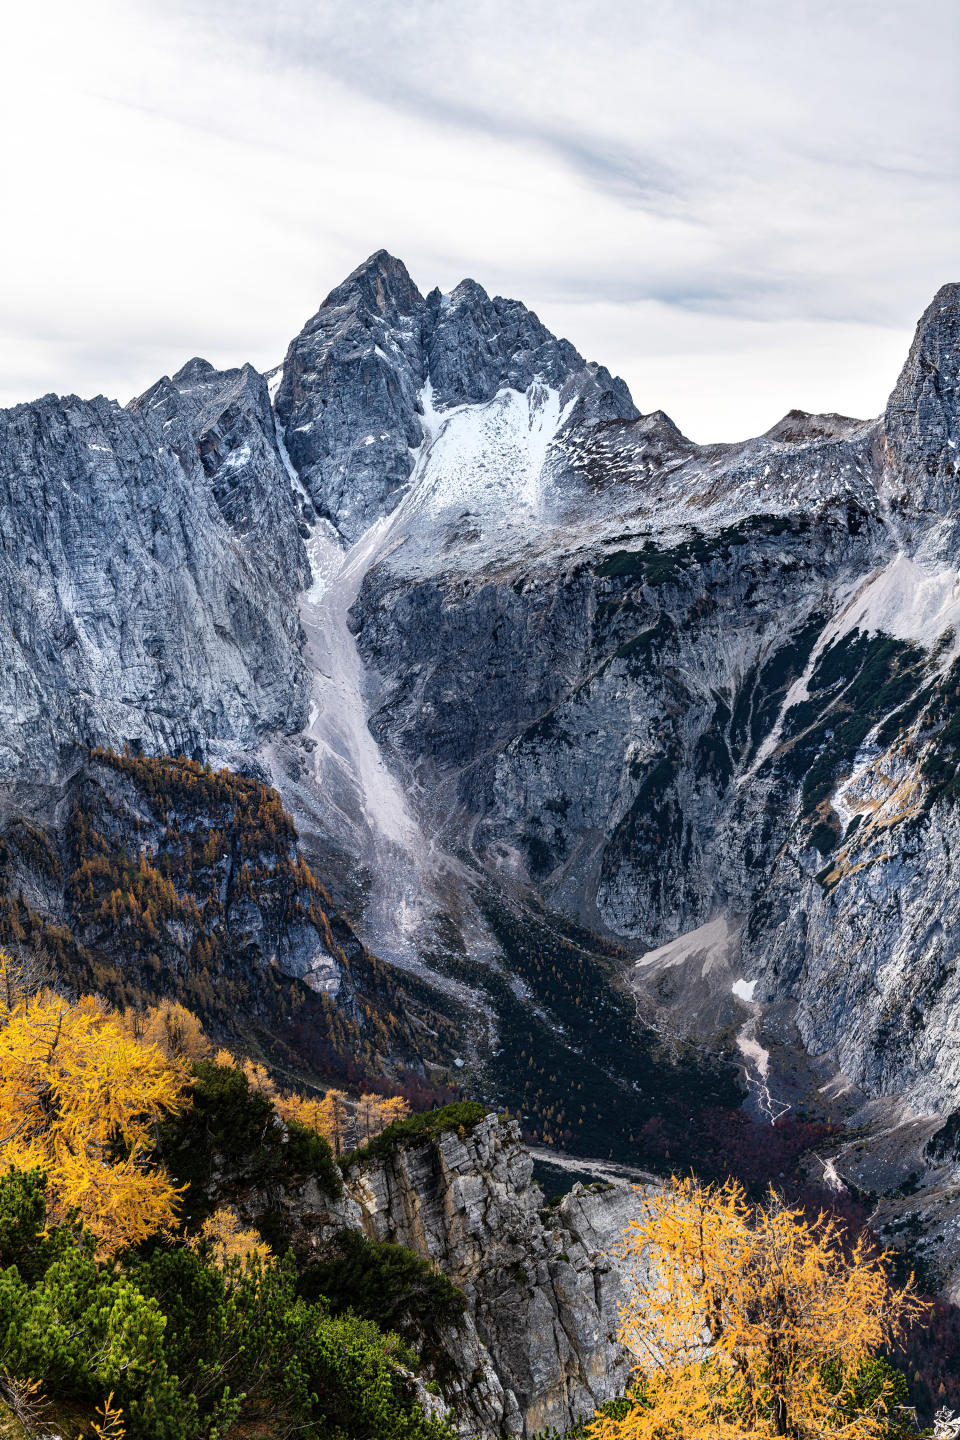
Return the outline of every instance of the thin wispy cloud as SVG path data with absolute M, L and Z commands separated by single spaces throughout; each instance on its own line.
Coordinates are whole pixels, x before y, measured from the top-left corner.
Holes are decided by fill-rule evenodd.
M 0 397 L 6 404 L 51 389 L 128 395 L 199 350 L 217 363 L 272 364 L 323 295 L 367 254 L 383 245 L 403 257 L 422 288 L 453 285 L 467 273 L 493 291 L 521 298 L 586 353 L 625 375 L 642 407 L 667 409 L 698 440 L 762 430 L 791 405 L 876 414 L 893 382 L 916 318 L 938 285 L 957 275 L 958 12 L 950 0 L 770 6 L 763 0 L 670 0 L 613 4 L 424 0 L 275 0 L 89 0 L 83 8 L 52 0 L 41 15 L 16 14 L 0 62 L 0 103 L 11 148 L 4 180 L 12 222 L 0 235 Z

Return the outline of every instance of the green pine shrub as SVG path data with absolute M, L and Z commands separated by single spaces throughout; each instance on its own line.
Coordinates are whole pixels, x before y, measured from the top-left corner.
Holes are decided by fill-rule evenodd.
M 44 1176 L 10 1170 L 0 1181 L 0 1351 L 7 1376 L 41 1380 L 46 1395 L 62 1412 L 89 1414 L 112 1393 L 114 1406 L 121 1406 L 128 1440 L 223 1440 L 230 1434 L 333 1440 L 454 1440 L 446 1422 L 427 1419 L 418 1405 L 410 1374 L 418 1359 L 399 1338 L 348 1311 L 332 1315 L 326 1302 L 299 1296 L 293 1256 L 266 1265 L 255 1259 L 216 1266 L 209 1255 L 177 1245 L 155 1244 L 150 1251 L 98 1264 L 92 1239 L 72 1224 L 45 1231 Z

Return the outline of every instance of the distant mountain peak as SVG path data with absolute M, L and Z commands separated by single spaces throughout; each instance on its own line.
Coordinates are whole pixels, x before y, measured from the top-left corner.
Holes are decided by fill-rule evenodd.
M 375 252 L 353 271 L 324 300 L 321 311 L 357 300 L 376 315 L 411 315 L 423 305 L 423 298 L 403 262 L 383 249 Z
M 819 440 L 840 438 L 864 423 L 858 419 L 831 412 L 825 413 L 813 413 L 794 407 L 764 433 L 762 438 L 783 443 L 796 444 Z
M 197 356 L 190 359 L 180 368 L 172 378 L 175 384 L 180 384 L 191 381 L 209 379 L 218 373 L 213 365 L 205 359 Z

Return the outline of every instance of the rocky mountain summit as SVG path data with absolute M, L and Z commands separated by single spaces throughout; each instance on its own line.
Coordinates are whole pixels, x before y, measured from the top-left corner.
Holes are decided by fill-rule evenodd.
M 569 342 L 553 337 L 533 313 L 517 302 L 490 298 L 476 282 L 465 280 L 447 297 L 435 290 L 424 300 L 401 262 L 380 251 L 331 293 L 287 350 L 275 405 L 290 456 L 319 513 L 330 518 L 346 541 L 355 541 L 394 504 L 415 466 L 413 454 L 425 441 L 422 391 L 428 385 L 432 405 L 439 409 L 490 402 L 502 389 L 524 393 L 534 382 L 578 395 L 584 414 L 596 418 L 637 418 L 626 386 L 598 366 L 587 366 Z M 358 418 L 367 432 L 358 434 Z
M 456 1010 L 458 1073 L 492 1100 L 517 1081 L 510 1046 L 544 1071 L 522 1094 L 542 1128 L 575 1144 L 576 1119 L 557 1118 L 585 1065 L 622 1097 L 653 1086 L 653 1067 L 624 1041 L 632 1014 L 741 1058 L 761 1115 L 801 1102 L 910 1133 L 889 1185 L 923 1171 L 922 1147 L 960 1105 L 957 840 L 960 683 L 960 544 L 957 485 L 960 287 L 945 285 L 926 312 L 884 415 L 873 421 L 792 411 L 763 435 L 735 445 L 693 445 L 662 412 L 640 413 L 622 382 L 553 335 L 519 302 L 490 297 L 473 281 L 423 297 L 399 261 L 379 251 L 330 294 L 269 377 L 194 360 L 128 405 L 50 397 L 0 413 L 0 756 L 6 817 L 53 816 L 93 745 L 225 763 L 274 786 L 295 818 L 303 850 L 372 951 Z

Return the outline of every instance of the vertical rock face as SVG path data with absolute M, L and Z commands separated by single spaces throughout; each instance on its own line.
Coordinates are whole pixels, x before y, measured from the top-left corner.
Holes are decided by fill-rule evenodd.
M 943 285 L 919 322 L 909 356 L 883 416 L 890 474 L 886 482 L 895 505 L 909 512 L 955 514 L 958 494 L 957 467 L 960 454 L 960 284 Z
M 417 403 L 423 372 L 420 318 L 424 302 L 402 263 L 380 251 L 331 293 L 288 350 L 276 403 L 290 457 L 320 513 L 332 520 L 349 540 L 357 539 L 375 518 L 390 509 L 413 467 L 411 452 L 423 441 Z
M 582 384 L 585 370 L 591 377 L 593 419 L 636 418 L 637 412 L 624 381 L 612 378 L 603 367 L 588 366 L 569 341 L 556 339 L 531 311 L 517 301 L 489 297 L 475 281 L 465 280 L 446 296 L 435 289 L 427 298 L 423 320 L 425 378 L 429 378 L 436 404 L 446 406 L 488 402 L 504 387 L 523 392 L 536 380 L 559 391 L 572 384 Z
M 251 366 L 219 373 L 207 362 L 195 357 L 171 379 L 164 378 L 130 404 L 130 411 L 160 425 L 162 434 L 188 471 L 194 470 L 198 458 L 211 493 L 228 528 L 244 543 L 254 562 L 280 595 L 291 602 L 310 580 L 301 530 L 305 530 L 303 497 L 291 491 L 291 479 L 277 441 L 277 427 L 265 379 Z
M 2 665 L 0 771 L 5 778 L 54 777 L 72 743 L 137 744 L 150 751 L 193 751 L 211 738 L 249 747 L 263 733 L 302 724 L 305 689 L 297 619 L 289 604 L 303 571 L 279 578 L 263 570 L 257 556 L 236 544 L 196 454 L 179 456 L 157 423 L 100 398 L 90 402 L 50 397 L 0 413 L 0 661 Z
M 554 1425 L 561 1433 L 623 1390 L 634 1359 L 617 1342 L 619 1307 L 626 1295 L 626 1283 L 610 1252 L 643 1204 L 643 1193 L 627 1186 L 576 1187 L 559 1205 L 543 1210 L 543 1192 L 532 1181 L 532 1159 L 520 1143 L 516 1123 L 491 1115 L 469 1133 L 446 1132 L 430 1143 L 399 1150 L 381 1161 L 353 1169 L 348 1176 L 348 1191 L 360 1207 L 362 1226 L 370 1238 L 401 1243 L 435 1262 L 468 1296 L 465 1322 L 449 1339 L 449 1352 L 459 1374 L 448 1395 L 456 1404 L 461 1434 L 482 1440 L 503 1435 L 530 1435 Z

